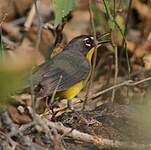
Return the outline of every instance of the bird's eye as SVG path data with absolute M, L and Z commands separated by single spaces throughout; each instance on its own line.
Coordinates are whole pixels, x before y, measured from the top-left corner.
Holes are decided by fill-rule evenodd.
M 86 46 L 91 47 L 92 46 L 92 42 L 90 38 L 85 38 L 84 41 Z

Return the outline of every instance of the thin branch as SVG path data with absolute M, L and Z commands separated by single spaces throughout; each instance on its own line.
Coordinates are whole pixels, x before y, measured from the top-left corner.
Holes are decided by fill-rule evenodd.
M 151 77 L 147 77 L 149 78 L 146 78 L 142 80 L 135 82 L 131 80 L 127 80 L 123 82 L 116 85 L 110 87 L 95 94 L 91 97 L 87 100 L 93 99 L 101 95 L 114 89 L 118 88 L 122 86 L 135 86 L 144 82 L 146 82 L 150 80 L 151 80 Z
M 112 15 L 110 10 L 108 6 L 109 5 L 107 0 L 103 0 L 104 5 L 108 18 L 113 22 L 120 32 L 120 33 L 122 36 L 125 42 L 126 42 L 126 40 L 124 36 L 123 32 L 121 28 L 117 22 L 114 18 L 113 15 Z
M 17 145 L 18 145 L 18 143 L 11 139 L 11 137 L 5 133 L 4 134 L 1 130 L 0 133 L 0 134 L 4 136 L 6 139 L 7 141 L 8 139 L 8 141 L 11 145 L 11 149 L 14 150 L 15 150 Z M 20 146 L 21 146 L 21 145 L 20 144 Z
M 30 82 L 30 86 L 31 94 L 32 106 L 32 110 L 33 108 L 32 113 L 33 121 L 36 122 L 36 105 L 35 107 L 36 103 L 36 98 L 34 88 L 33 81 L 32 77 L 33 79 L 32 71 L 31 69 Z
M 38 21 L 38 29 L 36 39 L 35 45 L 36 49 L 39 49 L 40 42 L 41 38 L 42 26 L 41 18 L 39 13 L 37 5 L 38 1 L 39 0 L 32 0 L 33 2 L 33 4 L 28 16 L 25 23 L 24 22 L 25 31 L 27 32 L 30 28 L 33 22 L 35 15 L 37 15 Z M 23 38 L 21 41 L 23 41 L 24 37 Z
M 128 24 L 131 10 L 132 0 L 129 0 L 128 9 L 127 15 L 126 17 L 125 26 L 124 35 L 126 38 Z M 122 42 L 121 46 L 122 45 L 123 48 L 125 40 L 123 38 Z
M 118 75 L 118 53 L 117 46 L 113 43 L 114 52 L 115 58 L 115 68 L 114 81 L 114 85 L 118 84 L 117 83 Z M 115 21 L 116 13 L 116 9 L 115 11 L 116 7 L 115 0 L 113 2 L 113 8 L 114 14 L 113 15 Z M 112 94 L 111 102 L 113 102 L 114 101 L 116 89 L 113 89 Z
M 36 43 L 36 48 L 39 49 L 40 41 L 41 37 L 42 25 L 40 16 L 37 5 L 37 0 L 33 0 L 33 4 L 34 3 L 37 16 L 38 20 L 38 29 Z
M 132 0 L 129 0 L 128 11 L 126 18 L 125 26 L 124 35 L 122 42 L 121 47 L 124 47 L 124 51 L 126 51 L 126 57 L 128 69 L 128 73 L 130 77 L 130 69 L 131 71 L 130 64 L 128 55 L 127 44 L 125 39 L 126 37 L 128 24 L 131 10 Z M 124 52 L 121 52 L 121 56 L 123 53 Z
M 132 150 L 133 149 L 141 150 L 145 148 L 149 148 L 149 149 L 151 148 L 151 144 L 138 144 L 133 142 L 133 143 L 124 142 L 115 140 L 112 140 L 96 136 L 97 135 L 92 135 L 78 131 L 78 130 L 67 127 L 65 127 L 62 123 L 58 122 L 60 123 L 51 122 L 51 121 L 44 118 L 40 118 L 38 119 L 41 120 L 41 119 L 44 121 L 41 121 L 42 123 L 46 125 L 50 128 L 53 129 L 55 129 L 59 132 L 63 133 L 64 136 L 65 134 L 65 136 L 73 139 L 76 140 L 93 144 L 100 148 L 119 148 Z
M 4 14 L 3 15 L 0 21 L 0 56 L 2 60 L 4 56 L 4 48 L 2 40 L 2 32 L 3 34 L 2 30 L 2 26 L 5 21 L 6 17 L 6 13 Z
M 114 81 L 114 85 L 118 84 L 117 83 L 118 77 L 118 53 L 117 46 L 114 46 L 115 53 L 114 51 L 115 55 L 115 70 Z M 111 101 L 113 102 L 114 101 L 116 89 L 114 88 L 112 92 L 112 96 Z
M 33 21 L 33 16 L 34 18 L 35 12 L 36 12 L 38 19 L 38 30 L 36 42 L 36 48 L 39 49 L 40 40 L 41 36 L 40 38 L 41 34 L 41 21 L 40 16 L 37 5 L 37 0 L 33 0 L 33 6 L 31 10 L 31 19 L 29 19 L 29 21 Z M 33 117 L 32 115 L 34 123 L 36 120 L 36 115 L 35 117 L 36 111 L 36 107 L 35 109 L 36 105 L 35 107 L 36 103 L 35 105 L 36 99 L 34 89 L 33 80 L 32 78 L 33 74 L 32 76 L 32 72 L 31 70 L 30 83 L 31 92 L 32 106 L 33 111 L 32 113 Z M 30 24 L 31 26 L 31 22 L 29 22 Z
M 108 17 L 115 25 L 118 29 L 123 38 L 125 50 L 126 50 L 126 55 L 128 68 L 128 72 L 130 75 L 130 70 L 131 70 L 128 56 L 127 45 L 126 39 L 124 34 L 121 28 L 111 13 L 111 12 L 108 5 L 109 5 L 109 1 L 105 0 L 103 0 L 104 6 Z
M 24 22 L 25 31 L 28 31 L 30 29 L 33 22 L 33 20 L 36 14 L 36 11 L 35 4 L 33 4 L 28 16 L 25 23 Z
M 6 135 L 9 137 L 17 136 L 21 139 L 19 140 L 23 142 L 21 144 L 23 145 L 17 144 L 22 147 L 26 146 L 26 148 L 32 149 L 33 147 L 33 143 L 30 141 L 28 136 L 24 136 L 22 132 L 19 131 L 15 124 L 14 124 L 9 116 L 10 115 L 6 112 L 5 111 L 2 115 L 1 113 L 1 117 L 3 125 L 4 125 L 9 128 L 10 132 Z
M 83 105 L 82 110 L 84 110 L 89 96 L 89 92 L 91 88 L 94 76 L 94 72 L 96 64 L 97 54 L 97 46 L 96 33 L 94 21 L 93 14 L 91 6 L 92 1 L 90 0 L 89 1 L 89 10 L 91 25 L 92 27 L 94 40 L 95 46 L 93 61 L 92 70 L 90 71 L 91 73 L 90 80 L 87 85 L 87 89 L 84 102 L 83 101 Z
M 54 102 L 55 96 L 57 92 L 59 86 L 62 80 L 62 74 L 59 78 L 58 82 L 56 86 L 52 95 L 51 99 L 50 103 L 51 101 L 51 104 Z
M 115 20 L 116 14 L 116 0 L 113 0 L 113 16 Z
M 1 39 L 4 44 L 5 46 L 6 44 L 6 48 L 13 49 L 17 48 L 17 44 L 13 42 L 6 37 L 2 35 L 1 38 Z

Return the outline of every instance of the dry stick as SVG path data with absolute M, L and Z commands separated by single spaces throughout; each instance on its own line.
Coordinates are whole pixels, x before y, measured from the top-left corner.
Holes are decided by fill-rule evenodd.
M 41 30 L 41 22 L 39 12 L 37 6 L 37 0 L 33 0 L 33 3 L 35 7 L 35 11 L 37 15 L 38 19 L 38 30 L 36 42 L 36 48 L 39 49 L 40 40 Z M 36 121 L 36 117 L 35 116 L 36 110 L 35 106 L 36 98 L 34 91 L 34 87 L 32 79 L 32 70 L 31 73 L 31 97 L 32 101 L 33 115 L 33 121 Z
M 30 141 L 28 136 L 24 136 L 22 132 L 20 132 L 16 126 L 12 121 L 8 113 L 9 112 L 3 112 L 5 113 L 1 114 L 1 118 L 4 125 L 9 128 L 10 132 L 6 135 L 11 138 L 11 137 L 15 136 L 19 136 L 21 141 L 23 142 L 21 143 L 24 147 L 26 144 L 26 148 L 29 147 L 32 149 L 33 145 L 31 141 Z M 21 146 L 19 143 L 17 144 Z
M 88 83 L 87 89 L 84 102 L 83 101 L 83 105 L 82 110 L 84 110 L 89 96 L 89 92 L 92 85 L 93 78 L 94 76 L 94 72 L 96 64 L 97 52 L 97 47 L 96 32 L 93 18 L 93 14 L 91 6 L 91 0 L 89 0 L 89 10 L 91 23 L 93 31 L 93 34 L 95 46 L 95 51 L 94 49 L 95 53 L 94 51 L 93 63 L 91 72 L 90 81 Z
M 36 48 L 39 49 L 40 41 L 41 37 L 42 25 L 41 21 L 40 16 L 37 5 L 37 0 L 33 0 L 34 6 L 35 4 L 35 9 L 38 19 L 38 29 L 36 41 Z
M 1 131 L 0 130 L 0 134 L 4 136 L 11 146 L 11 149 L 14 150 L 15 150 L 17 145 L 18 145 L 18 143 L 14 141 L 10 138 L 10 136 L 5 133 Z
M 51 105 L 49 104 L 53 104 L 53 103 L 55 99 L 56 94 L 59 86 L 62 80 L 62 75 L 60 75 L 59 79 L 55 88 L 52 94 L 50 102 L 47 101 L 50 99 L 46 99 L 46 106 L 48 110 L 49 111 L 45 111 L 44 114 L 49 113 L 51 112 L 50 107 Z M 53 109 L 52 108 L 52 113 L 54 113 Z
M 0 57 L 2 61 L 4 57 L 3 58 L 4 54 L 4 48 L 2 38 L 2 25 L 5 21 L 6 17 L 6 13 L 5 12 L 0 21 Z
M 25 31 L 28 31 L 30 28 L 33 22 L 33 20 L 35 16 L 36 13 L 35 4 L 33 4 L 28 16 L 26 21 L 24 25 L 25 29 Z
M 51 122 L 51 121 L 44 118 L 40 118 L 39 120 L 43 119 L 42 120 L 41 123 L 45 124 L 46 127 L 46 125 L 50 128 L 56 129 L 57 131 L 62 133 L 63 131 L 63 135 L 66 135 L 66 137 L 72 138 L 72 139 L 89 143 L 93 144 L 99 147 L 100 148 L 118 148 L 127 149 L 131 150 L 129 149 L 134 149 L 141 150 L 146 148 L 151 149 L 151 144 L 146 145 L 144 144 L 139 144 L 132 142 L 134 143 L 123 142 L 115 140 L 112 140 L 96 136 L 97 135 L 92 135 L 78 131 L 78 130 L 67 127 L 65 127 L 62 123 L 58 122 L 60 123 Z
M 36 119 L 35 115 L 36 111 L 35 104 L 36 99 L 35 95 L 33 82 L 32 79 L 32 69 L 31 71 L 30 75 L 31 73 L 30 78 L 30 87 L 31 93 L 32 107 L 33 111 L 32 114 L 33 120 L 35 123 Z M 35 16 L 36 12 L 36 7 L 34 3 L 33 5 L 28 16 L 26 21 L 24 25 L 25 29 L 25 31 L 28 31 L 30 28 L 33 22 L 33 20 Z
M 55 96 L 57 92 L 57 91 L 62 79 L 62 74 L 59 78 L 58 82 L 54 90 L 52 95 L 51 100 L 50 102 L 53 103 L 55 98 Z
M 126 57 L 128 69 L 129 77 L 130 75 L 130 69 L 131 71 L 130 65 L 128 53 L 126 40 L 125 40 L 127 32 L 127 28 L 130 15 L 131 8 L 132 2 L 132 0 L 129 0 L 128 11 L 126 18 L 125 28 L 122 42 L 121 47 L 124 47 L 124 50 L 126 50 Z M 122 53 L 121 54 L 122 56 Z
M 118 84 L 117 83 L 118 73 L 118 55 L 117 46 L 114 46 L 115 53 L 114 51 L 115 55 L 115 70 L 114 81 L 114 85 Z M 112 92 L 112 96 L 111 101 L 112 103 L 114 101 L 116 89 L 114 88 Z
M 114 43 L 113 42 L 114 45 L 113 45 L 115 57 L 115 68 L 114 81 L 114 85 L 118 84 L 117 83 L 118 73 L 118 54 L 117 45 L 116 47 Z M 111 102 L 113 103 L 115 96 L 116 89 L 114 88 L 112 92 Z M 116 14 L 116 9 L 115 11 L 116 7 L 115 0 L 113 2 L 113 7 L 114 13 L 113 16 L 115 20 Z
M 125 25 L 124 36 L 126 37 L 127 32 L 127 28 L 130 15 L 131 7 L 132 4 L 132 0 L 129 0 L 128 11 L 126 18 Z M 125 42 L 124 38 L 123 38 L 122 42 L 121 46 L 122 45 L 123 48 Z
M 17 48 L 17 44 L 10 40 L 6 37 L 2 35 L 1 34 L 1 39 L 4 44 L 6 44 L 6 47 L 12 49 L 16 49 Z
M 36 106 L 35 102 L 36 104 L 36 98 L 34 90 L 33 79 L 32 78 L 33 74 L 32 76 L 32 71 L 31 69 L 30 80 L 30 87 L 31 93 L 32 107 L 33 110 L 32 111 L 33 122 L 36 122 L 36 109 L 35 104 Z
M 108 5 L 107 7 L 108 4 L 106 2 L 108 1 L 104 0 L 103 1 L 103 2 L 107 15 L 109 19 L 113 22 L 120 32 L 121 36 L 122 35 L 124 42 L 126 48 L 127 46 L 125 35 L 124 35 L 122 30 L 117 22 L 114 18 L 113 16 L 108 9 Z M 128 63 L 128 69 L 130 73 L 130 66 L 129 61 L 126 62 Z M 127 52 L 126 54 L 127 60 L 128 60 L 128 56 Z
M 110 87 L 101 91 L 97 93 L 92 95 L 92 96 L 87 99 L 88 100 L 90 100 L 102 95 L 103 94 L 108 92 L 114 89 L 124 86 L 135 86 L 144 82 L 146 82 L 150 80 L 151 80 L 151 77 L 147 77 L 149 78 L 146 78 L 142 80 L 135 82 L 131 80 L 127 80 L 125 81 Z M 84 101 L 86 99 L 79 99 Z M 81 101 L 80 102 L 81 104 Z
M 29 30 L 30 29 L 33 22 L 34 18 L 36 14 L 36 9 L 34 3 L 33 3 L 27 18 L 24 24 L 24 31 L 25 31 L 20 41 L 20 44 L 22 44 L 25 38 L 26 34 Z
M 40 16 L 37 5 L 37 0 L 33 0 L 33 5 L 28 16 L 26 21 L 24 25 L 25 27 L 25 31 L 28 31 L 30 28 L 33 22 L 33 20 L 36 14 L 37 14 L 38 22 L 38 29 L 36 41 L 35 45 L 36 49 L 39 49 L 40 42 L 41 36 L 42 25 L 41 21 Z
M 116 85 L 110 87 L 95 94 L 91 97 L 87 100 L 89 100 L 97 97 L 107 92 L 110 92 L 108 91 L 115 89 L 113 88 L 117 88 L 123 86 L 135 86 L 144 82 L 146 82 L 150 80 L 151 80 L 151 77 L 147 77 L 149 78 L 146 78 L 142 80 L 135 82 L 131 80 L 127 80 L 123 82 Z

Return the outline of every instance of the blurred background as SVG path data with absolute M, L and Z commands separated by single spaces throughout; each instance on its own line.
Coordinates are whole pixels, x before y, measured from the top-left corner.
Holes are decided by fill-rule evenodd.
M 64 0 L 60 1 L 54 0 L 0 0 L 0 101 L 2 108 L 14 101 L 26 107 L 31 107 L 32 103 L 30 95 L 22 94 L 17 94 L 24 86 L 26 79 L 29 80 L 33 68 L 44 62 L 63 50 L 64 47 L 70 40 L 79 35 L 86 34 L 98 34 L 111 33 L 111 43 L 105 44 L 98 48 L 97 56 L 93 81 L 88 94 L 94 98 L 87 101 L 86 110 L 90 112 L 95 111 L 101 106 L 106 103 L 115 103 L 115 113 L 108 113 L 101 117 L 99 121 L 103 122 L 105 129 L 101 131 L 95 127 L 96 134 L 116 139 L 140 142 L 148 142 L 151 136 L 151 120 L 149 116 L 151 112 L 150 105 L 151 105 L 150 98 L 151 58 L 151 0 Z M 32 121 L 31 116 L 27 113 L 20 115 L 15 105 L 9 107 L 9 112 L 14 122 L 20 124 Z M 124 86 L 120 86 L 102 94 L 94 95 L 107 88 L 125 82 Z M 43 113 L 42 103 L 37 101 L 36 108 L 38 113 Z M 73 104 L 75 108 L 81 108 L 82 105 L 77 98 Z M 83 99 L 86 95 L 86 88 L 77 96 Z M 65 102 L 61 102 L 58 107 L 63 107 Z M 133 80 L 133 84 L 129 84 L 129 80 Z M 59 121 L 64 122 L 63 117 Z M 97 116 L 93 116 L 96 120 Z

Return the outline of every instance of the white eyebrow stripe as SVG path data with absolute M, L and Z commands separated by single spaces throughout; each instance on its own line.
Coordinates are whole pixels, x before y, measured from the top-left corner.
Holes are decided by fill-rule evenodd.
M 84 41 L 89 40 L 89 38 L 85 38 Z

